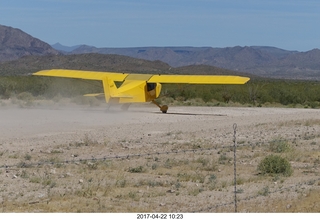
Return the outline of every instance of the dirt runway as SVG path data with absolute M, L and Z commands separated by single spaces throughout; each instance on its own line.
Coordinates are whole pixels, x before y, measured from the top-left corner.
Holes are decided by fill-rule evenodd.
M 256 146 L 264 145 L 277 138 L 298 142 L 295 156 L 291 162 L 296 170 L 294 176 L 282 181 L 287 184 L 297 183 L 308 178 L 313 179 L 319 176 L 319 166 L 318 161 L 320 138 L 320 109 L 314 109 L 231 107 L 196 107 L 174 106 L 170 107 L 167 114 L 162 113 L 152 105 L 137 105 L 130 107 L 128 111 L 124 112 L 115 108 L 107 111 L 105 107 L 64 107 L 48 108 L 42 107 L 22 108 L 5 106 L 0 108 L 0 154 L 2 201 L 2 211 L 22 211 L 77 212 L 76 208 L 65 208 L 59 207 L 48 209 L 43 206 L 31 205 L 27 201 L 51 201 L 52 205 L 57 200 L 56 196 L 63 191 L 71 193 L 67 182 L 61 182 L 67 173 L 74 172 L 72 180 L 73 184 L 77 185 L 73 191 L 80 190 L 79 180 L 87 180 L 83 173 L 72 170 L 66 166 L 63 171 L 55 171 L 51 173 L 50 180 L 56 184 L 46 185 L 40 174 L 20 166 L 21 162 L 28 163 L 35 163 L 45 160 L 58 160 L 63 161 L 81 158 L 100 158 L 105 156 L 160 152 L 184 149 L 208 148 L 212 146 L 233 146 L 233 139 L 235 134 L 234 125 L 237 124 L 236 133 L 237 142 L 244 147 L 243 154 L 239 154 L 239 163 L 244 165 L 249 164 L 250 168 L 238 168 L 244 171 L 242 189 L 250 195 L 250 190 L 256 190 L 256 194 L 267 184 L 274 184 L 269 178 L 266 182 L 255 179 L 257 165 L 264 153 L 259 150 L 255 152 Z M 105 198 L 97 192 L 92 198 L 103 198 L 109 201 L 98 209 L 88 208 L 83 211 L 119 212 L 134 211 L 178 211 L 199 210 L 198 206 L 208 208 L 205 203 L 201 202 L 201 198 L 207 198 L 214 188 L 207 187 L 209 167 L 204 169 L 204 180 L 184 180 L 181 173 L 184 167 L 180 164 L 176 171 L 162 171 L 166 166 L 155 174 L 156 168 L 145 168 L 143 173 L 158 176 L 167 176 L 168 180 L 174 177 L 179 182 L 184 181 L 174 200 L 177 205 L 169 207 L 170 197 L 160 194 L 153 199 L 148 209 L 141 201 L 148 198 L 141 195 L 133 198 L 136 208 L 119 208 L 114 201 L 125 197 L 117 191 L 118 182 L 109 182 L 105 180 L 104 184 L 115 187 L 113 191 L 119 193 L 114 197 L 108 194 Z M 218 202 L 223 203 L 223 198 L 228 198 L 232 199 L 232 195 L 225 197 L 221 192 L 232 192 L 232 166 L 218 162 L 212 170 L 221 181 L 215 185 L 219 191 Z M 302 175 L 302 166 L 312 166 L 307 164 L 308 157 L 313 162 L 311 176 Z M 295 207 L 297 195 L 291 195 L 292 202 L 285 202 L 285 207 L 273 211 L 286 210 L 286 206 Z M 137 167 L 142 162 L 136 161 L 128 165 L 124 165 L 119 172 L 128 172 L 135 163 Z M 202 184 L 202 191 L 190 197 L 190 189 L 199 185 Z M 140 195 L 145 186 L 140 188 L 132 184 L 129 189 Z M 172 185 L 162 184 L 164 192 L 172 189 Z M 298 152 L 310 152 L 303 157 L 297 158 Z M 311 188 L 318 190 L 319 185 L 317 181 Z M 13 204 L 24 204 L 20 210 Z M 199 158 L 194 158 L 191 163 L 199 163 Z M 231 152 L 225 151 L 225 155 L 231 158 Z M 261 207 L 255 211 L 267 211 Z M 127 174 L 122 179 L 129 181 Z M 149 167 L 150 162 L 143 165 L 143 167 Z M 132 197 L 129 191 L 127 201 Z M 196 201 L 200 201 L 198 205 L 192 204 Z M 225 170 L 225 177 L 220 170 Z M 243 211 L 254 211 L 243 208 Z M 179 163 L 186 160 L 181 158 Z M 5 169 L 6 165 L 12 169 Z M 223 152 L 218 150 L 217 155 Z M 310 186 L 304 188 L 310 190 Z M 186 195 L 182 192 L 186 189 Z

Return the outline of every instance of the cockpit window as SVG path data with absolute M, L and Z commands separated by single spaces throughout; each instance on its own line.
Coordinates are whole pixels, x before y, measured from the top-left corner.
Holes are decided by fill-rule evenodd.
M 147 83 L 147 91 L 150 91 L 155 89 L 156 87 L 156 83 Z

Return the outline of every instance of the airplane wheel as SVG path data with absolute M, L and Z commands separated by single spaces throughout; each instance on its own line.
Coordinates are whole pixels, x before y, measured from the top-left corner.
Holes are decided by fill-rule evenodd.
M 162 113 L 167 113 L 168 107 L 167 105 L 163 105 L 163 107 L 162 105 L 160 109 Z

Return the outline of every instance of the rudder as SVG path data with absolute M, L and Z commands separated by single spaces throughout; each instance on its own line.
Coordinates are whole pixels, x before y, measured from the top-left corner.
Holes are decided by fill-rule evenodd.
M 114 82 L 113 80 L 109 79 L 107 77 L 101 81 L 103 81 L 104 94 L 105 96 L 105 100 L 108 104 L 110 100 L 110 98 L 111 100 L 114 95 L 115 95 L 117 88 L 117 87 Z

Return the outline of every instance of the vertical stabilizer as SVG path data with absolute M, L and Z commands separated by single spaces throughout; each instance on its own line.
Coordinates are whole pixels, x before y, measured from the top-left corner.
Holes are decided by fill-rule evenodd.
M 103 80 L 103 84 L 105 99 L 108 104 L 110 100 L 116 93 L 117 88 L 113 80 L 106 78 L 104 79 Z

